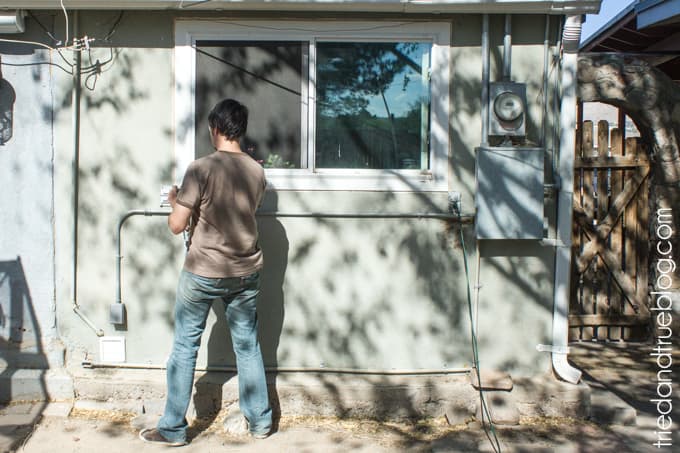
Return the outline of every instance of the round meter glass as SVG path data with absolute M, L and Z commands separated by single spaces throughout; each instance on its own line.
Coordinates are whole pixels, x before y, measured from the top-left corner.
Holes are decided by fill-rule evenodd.
M 507 121 L 509 122 L 517 120 L 522 114 L 524 109 L 522 99 L 517 94 L 510 92 L 504 92 L 497 96 L 494 102 L 494 111 L 498 117 L 503 121 Z

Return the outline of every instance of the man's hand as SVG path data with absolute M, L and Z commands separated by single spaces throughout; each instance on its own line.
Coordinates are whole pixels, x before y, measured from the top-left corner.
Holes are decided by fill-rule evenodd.
M 168 194 L 168 203 L 169 201 L 171 207 L 174 208 L 176 203 L 177 195 L 178 191 L 178 187 L 177 185 L 173 185 L 169 191 Z
M 172 208 L 172 211 L 168 218 L 168 225 L 173 234 L 178 234 L 185 230 L 188 226 L 192 211 L 188 208 L 177 203 L 177 197 L 178 189 L 176 185 L 170 189 L 168 196 L 168 200 Z

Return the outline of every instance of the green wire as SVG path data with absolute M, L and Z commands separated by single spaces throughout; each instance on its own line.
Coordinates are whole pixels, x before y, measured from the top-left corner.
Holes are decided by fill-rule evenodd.
M 460 236 L 463 253 L 465 276 L 466 276 L 468 309 L 470 322 L 472 350 L 473 354 L 473 360 L 474 366 L 477 371 L 477 375 L 479 387 L 479 394 L 482 407 L 481 411 L 482 421 L 482 425 L 487 436 L 492 445 L 494 451 L 500 453 L 501 449 L 494 425 L 483 393 L 481 381 L 481 373 L 479 365 L 478 346 L 476 334 L 473 321 L 472 302 L 471 295 L 469 271 L 467 257 L 467 252 L 463 232 L 462 223 L 459 222 L 460 227 Z M 489 432 L 484 421 L 485 415 L 488 419 L 488 423 L 490 428 L 491 434 Z M 460 209 L 457 208 L 459 220 L 460 220 Z

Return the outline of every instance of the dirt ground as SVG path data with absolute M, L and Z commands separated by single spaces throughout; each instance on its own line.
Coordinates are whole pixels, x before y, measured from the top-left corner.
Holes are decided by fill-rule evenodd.
M 190 429 L 191 443 L 177 451 L 203 453 L 233 451 L 242 452 L 298 452 L 302 453 L 329 452 L 493 452 L 494 433 L 487 434 L 478 422 L 450 427 L 444 418 L 407 422 L 384 422 L 368 420 L 346 420 L 324 417 L 283 417 L 271 437 L 258 441 L 247 436 L 230 436 L 221 431 L 222 421 L 219 417 L 213 420 L 197 420 Z M 104 411 L 77 411 L 66 417 L 44 417 L 14 451 L 25 453 L 66 452 L 143 452 L 168 451 L 165 447 L 143 443 L 137 435 L 140 428 L 149 424 L 150 420 L 128 414 Z M 495 431 L 502 452 L 588 452 L 592 451 L 641 452 L 639 445 L 630 443 L 630 438 L 608 427 L 585 421 L 566 418 L 523 419 L 519 426 L 507 427 L 496 426 Z
M 503 452 L 530 453 L 584 453 L 597 452 L 636 453 L 674 451 L 673 447 L 657 448 L 653 445 L 657 430 L 656 407 L 649 402 L 655 393 L 656 370 L 649 344 L 589 344 L 574 344 L 570 358 L 584 373 L 583 380 L 594 389 L 602 389 L 634 409 L 636 416 L 633 424 L 599 424 L 592 421 L 565 417 L 551 418 L 523 418 L 518 426 L 495 426 L 495 435 L 485 431 L 479 422 L 450 426 L 444 418 L 410 421 L 387 421 L 344 419 L 328 417 L 302 417 L 284 416 L 278 420 L 273 435 L 263 440 L 227 435 L 221 427 L 225 414 L 217 414 L 214 418 L 197 420 L 190 429 L 191 444 L 176 450 L 183 452 L 293 452 L 297 453 L 338 452 L 380 453 L 385 452 L 493 452 L 496 437 Z M 71 452 L 94 453 L 118 453 L 167 451 L 166 447 L 143 443 L 137 436 L 141 428 L 154 426 L 157 418 L 104 410 L 73 410 L 65 402 L 65 410 L 55 411 L 49 406 L 37 403 L 24 406 L 8 406 L 0 410 L 0 451 L 31 453 L 54 453 Z M 673 425 L 673 444 L 678 445 L 678 431 Z

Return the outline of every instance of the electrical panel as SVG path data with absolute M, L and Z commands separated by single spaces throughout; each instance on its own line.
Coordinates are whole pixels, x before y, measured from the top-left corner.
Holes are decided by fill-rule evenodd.
M 476 198 L 476 235 L 478 239 L 543 239 L 544 197 L 544 149 L 523 147 L 483 147 L 477 149 L 476 179 L 477 183 Z

